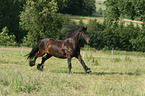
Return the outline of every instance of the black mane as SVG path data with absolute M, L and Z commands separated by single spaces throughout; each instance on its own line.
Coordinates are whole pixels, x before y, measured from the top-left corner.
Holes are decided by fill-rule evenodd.
M 63 39 L 68 38 L 70 38 L 74 36 L 76 32 L 77 33 L 81 27 L 83 30 L 84 27 L 83 26 L 75 25 L 68 25 L 66 29 L 63 33 L 64 35 L 63 34 Z

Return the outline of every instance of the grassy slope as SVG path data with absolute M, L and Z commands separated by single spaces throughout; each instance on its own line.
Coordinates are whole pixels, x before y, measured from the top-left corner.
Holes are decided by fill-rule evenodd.
M 96 19 L 98 21 L 96 22 L 103 23 L 104 19 L 104 17 L 96 17 L 82 16 L 70 16 L 71 20 L 78 22 L 81 20 L 82 20 L 84 24 L 88 24 L 89 22 L 89 20 L 93 20 Z M 125 26 L 130 25 L 130 23 L 133 21 L 129 21 L 121 20 L 123 21 Z M 141 27 L 142 26 L 141 23 L 133 22 L 134 26 L 138 26 Z
M 104 17 L 96 17 L 82 16 L 70 16 L 71 20 L 78 22 L 81 20 L 82 20 L 84 24 L 88 24 L 90 19 L 91 20 L 97 19 L 98 22 L 103 23 L 104 19 Z
M 68 73 L 67 63 L 65 59 L 52 58 L 45 62 L 44 72 L 37 71 L 36 66 L 32 67 L 28 67 L 28 61 L 23 56 L 31 50 L 30 48 L 24 48 L 21 55 L 21 48 L 0 48 L 0 75 L 1 73 L 0 80 L 0 96 L 6 95 L 13 96 L 40 96 L 40 95 L 44 96 L 48 96 L 48 94 L 52 96 L 58 95 L 69 96 L 96 96 L 100 95 L 107 96 L 145 96 L 145 67 L 144 69 L 145 63 L 145 56 L 143 53 L 127 52 L 123 52 L 115 51 L 113 56 L 110 51 L 103 52 L 101 51 L 81 51 L 83 57 L 86 63 L 92 70 L 92 74 L 85 74 L 82 67 L 76 59 L 74 58 L 72 61 L 73 70 L 72 68 L 73 73 L 70 76 Z M 42 60 L 38 59 L 37 64 Z

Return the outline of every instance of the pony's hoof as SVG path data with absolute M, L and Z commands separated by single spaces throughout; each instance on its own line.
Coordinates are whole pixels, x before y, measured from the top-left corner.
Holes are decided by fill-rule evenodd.
M 92 70 L 87 70 L 86 73 L 90 73 L 91 71 Z
M 89 67 L 86 71 L 86 73 L 90 73 L 91 71 Z
M 39 64 L 38 63 L 37 68 L 38 70 L 43 71 L 43 66 L 45 65 Z
M 31 67 L 35 65 L 35 62 L 31 61 L 29 61 L 29 66 L 31 66 Z

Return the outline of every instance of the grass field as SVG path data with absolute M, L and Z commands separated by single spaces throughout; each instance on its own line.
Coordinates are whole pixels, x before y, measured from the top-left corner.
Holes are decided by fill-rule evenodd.
M 29 68 L 28 61 L 24 56 L 26 54 L 32 49 L 28 48 L 14 48 L 7 48 L 1 47 L 0 50 L 0 96 L 145 96 L 145 53 L 129 52 L 114 51 L 112 56 L 112 51 L 98 51 L 94 49 L 90 51 L 86 49 L 81 51 L 82 56 L 87 65 L 92 69 L 92 73 L 88 74 L 85 74 L 83 69 L 80 63 L 74 58 L 72 61 L 72 67 L 73 65 L 72 71 L 73 73 L 69 75 L 68 72 L 67 63 L 66 59 L 60 59 L 52 57 L 52 58 L 46 61 L 43 72 L 38 71 L 35 66 Z M 41 59 L 38 59 L 37 64 L 40 63 Z
M 104 22 L 104 17 L 97 17 L 83 16 L 79 16 L 69 15 L 69 17 L 70 17 L 72 21 L 77 21 L 75 22 L 79 23 L 81 19 L 84 24 L 88 24 L 89 22 L 89 20 L 95 20 L 96 18 L 97 22 L 102 23 Z M 119 21 L 123 21 L 125 26 L 130 25 L 131 21 L 134 25 L 135 26 L 139 26 L 141 29 L 142 25 L 141 24 L 143 23 L 139 23 L 142 21 L 135 21 L 137 22 L 133 21 L 132 21 L 128 19 L 123 19 Z
M 96 19 L 99 23 L 103 23 L 104 21 L 104 17 L 97 17 L 83 16 L 72 16 L 74 15 L 70 16 L 71 20 L 78 22 L 79 22 L 81 19 L 84 24 L 88 24 L 89 22 L 89 20 L 93 20 Z

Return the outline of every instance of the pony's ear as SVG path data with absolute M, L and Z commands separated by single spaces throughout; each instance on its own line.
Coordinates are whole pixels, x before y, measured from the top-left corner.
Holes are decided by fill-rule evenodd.
M 83 26 L 82 31 L 86 31 L 87 29 L 87 27 L 84 27 Z

